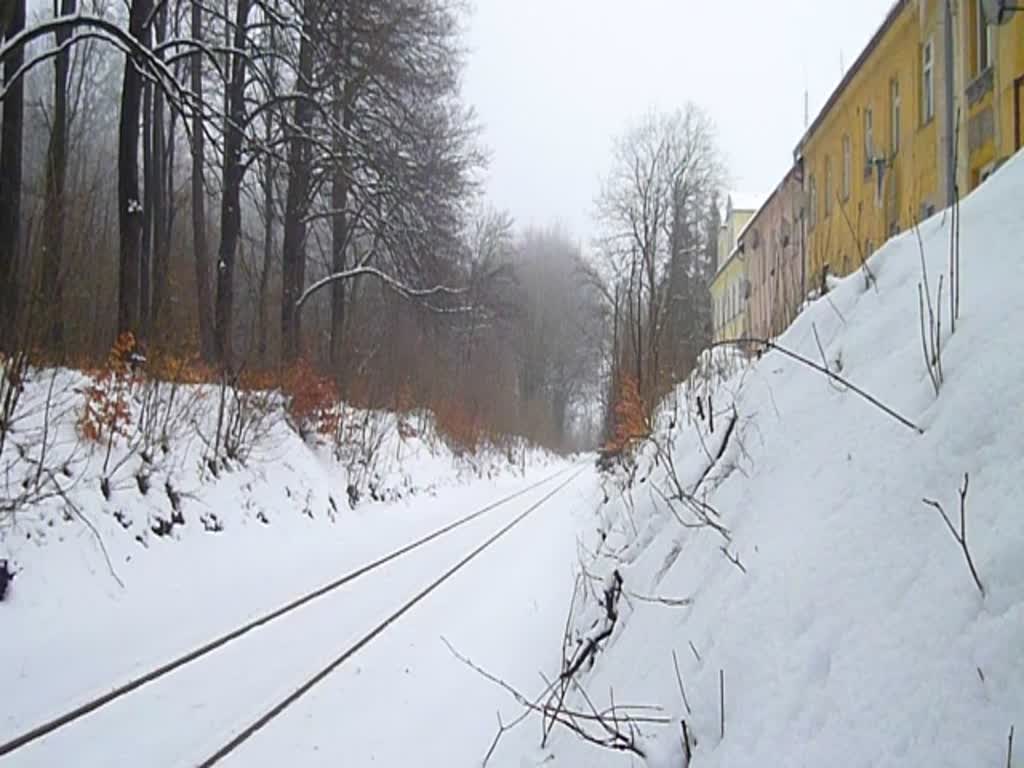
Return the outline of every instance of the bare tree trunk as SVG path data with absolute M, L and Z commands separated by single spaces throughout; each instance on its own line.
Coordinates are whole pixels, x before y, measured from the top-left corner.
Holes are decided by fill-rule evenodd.
M 311 148 L 308 134 L 312 123 L 312 115 L 313 37 L 317 31 L 318 16 L 317 7 L 319 0 L 307 0 L 304 12 L 302 40 L 300 44 L 295 123 L 289 149 L 289 178 L 286 199 L 282 261 L 281 351 L 284 363 L 296 360 L 300 353 L 301 323 L 296 303 L 304 287 L 306 226 L 305 219 L 308 201 L 311 170 Z
M 274 244 L 274 176 L 276 168 L 272 153 L 267 153 L 264 163 L 263 197 L 264 217 L 264 248 L 258 295 L 258 321 L 257 354 L 259 361 L 265 365 L 268 361 L 268 299 L 269 277 L 273 258 Z M 273 118 L 268 114 L 265 137 L 268 147 L 273 137 Z
M 205 143 L 203 108 L 202 56 L 197 53 L 190 58 L 190 87 L 196 99 L 192 121 L 192 177 L 191 181 L 193 248 L 197 295 L 200 354 L 206 362 L 212 361 L 214 357 L 212 305 L 210 286 L 210 272 L 208 243 L 206 233 L 205 193 L 203 180 Z M 193 1 L 191 11 L 191 33 L 194 40 L 202 40 L 202 4 Z
M 244 170 L 241 159 L 245 113 L 244 95 L 246 70 L 246 57 L 241 54 L 232 55 L 231 78 L 227 92 L 228 111 L 225 126 L 221 212 L 221 240 L 218 256 L 215 313 L 215 351 L 217 360 L 224 366 L 232 365 L 232 329 L 234 306 L 234 271 L 237 246 L 241 229 L 240 190 Z M 252 0 L 238 0 L 236 11 L 234 49 L 240 53 L 246 49 L 248 17 Z
M 65 194 L 67 161 L 69 52 L 65 50 L 55 58 L 53 122 L 47 156 L 47 170 L 45 215 L 47 219 L 45 230 L 40 284 L 46 289 L 48 301 L 46 343 L 52 351 L 59 354 L 63 352 L 64 342 L 62 264 L 64 260 L 64 248 Z M 55 42 L 58 47 L 64 45 L 71 36 L 70 27 L 56 31 Z M 75 0 L 62 0 L 59 15 L 69 15 L 75 12 Z
M 118 201 L 120 246 L 119 267 L 118 332 L 138 332 L 140 319 L 140 243 L 142 231 L 141 203 L 139 199 L 138 165 L 139 121 L 142 79 L 131 56 L 126 58 L 122 92 L 118 152 Z M 129 12 L 129 33 L 141 42 L 145 39 L 145 23 L 152 10 L 152 0 L 133 0 Z
M 336 135 L 334 149 L 337 156 L 332 187 L 332 270 L 336 273 L 345 270 L 349 231 L 347 210 L 350 183 L 348 161 L 349 132 L 352 124 L 352 89 L 347 82 L 343 88 L 336 88 L 336 98 L 342 132 Z M 336 281 L 332 287 L 331 308 L 330 362 L 336 373 L 340 368 L 344 354 L 346 293 L 344 281 Z
M 0 138 L 0 194 L 0 348 L 13 348 L 15 335 L 14 328 L 17 315 L 17 265 L 20 241 L 19 234 L 22 181 L 23 105 L 23 82 L 19 81 L 11 86 L 3 103 L 3 120 Z M 10 37 L 23 30 L 25 22 L 25 0 L 14 0 L 5 34 Z M 24 49 L 19 49 L 6 58 L 4 65 L 4 82 L 9 82 L 24 62 Z
M 168 216 L 167 210 L 168 194 L 166 178 L 167 164 L 167 146 L 164 101 L 164 95 L 161 89 L 156 89 L 153 98 L 151 121 L 152 129 L 152 228 L 154 235 L 152 245 L 152 276 L 150 324 L 152 328 L 157 328 L 166 295 L 169 272 L 169 232 L 167 228 Z M 165 4 L 158 13 L 156 24 L 156 41 L 158 45 L 166 39 L 167 19 L 167 8 Z
M 140 326 L 139 330 L 141 337 L 148 340 L 150 334 L 151 316 L 151 268 L 154 231 L 155 185 L 153 135 L 153 84 L 148 81 L 143 84 L 142 97 L 143 190 L 142 241 L 140 249 Z

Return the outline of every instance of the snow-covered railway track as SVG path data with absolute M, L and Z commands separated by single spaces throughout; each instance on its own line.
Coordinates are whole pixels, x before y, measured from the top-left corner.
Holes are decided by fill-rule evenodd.
M 0 744 L 0 757 L 13 754 L 73 723 L 112 704 L 154 681 L 180 670 L 237 640 L 307 605 L 372 572 L 377 571 L 434 541 L 440 539 L 570 472 L 574 467 L 566 467 L 543 479 L 491 503 L 356 569 L 174 659 L 86 701 Z M 201 765 L 213 765 L 236 748 L 383 632 L 409 610 L 574 480 L 583 470 L 579 468 L 550 492 L 515 517 L 375 627 L 309 680 L 238 735 Z

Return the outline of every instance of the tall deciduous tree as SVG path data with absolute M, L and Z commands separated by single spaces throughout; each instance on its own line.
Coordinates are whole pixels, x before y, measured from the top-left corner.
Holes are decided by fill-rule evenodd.
M 0 179 L 4 180 L 0 188 L 0 345 L 13 343 L 18 294 L 17 281 L 17 268 L 20 245 L 22 177 L 22 159 L 24 109 L 24 88 L 22 80 L 14 81 L 14 76 L 24 63 L 24 49 L 19 46 L 3 60 L 4 85 L 7 90 L 3 103 L 3 121 L 0 136 Z M 9 39 L 21 32 L 25 24 L 25 0 L 5 0 L 3 17 L 0 21 L 0 38 Z

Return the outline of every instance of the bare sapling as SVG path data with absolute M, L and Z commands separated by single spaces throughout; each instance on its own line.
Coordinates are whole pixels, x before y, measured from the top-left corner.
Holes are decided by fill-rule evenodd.
M 945 524 L 962 551 L 974 582 L 983 598 L 986 592 L 975 565 L 968 545 L 966 531 L 966 500 L 969 483 L 969 475 L 965 473 L 963 483 L 959 490 L 959 503 L 960 509 L 959 528 L 955 527 L 940 502 L 923 498 L 923 503 L 937 510 L 940 514 Z
M 942 316 L 943 304 L 942 300 L 944 276 L 939 276 L 937 292 L 937 302 L 933 304 L 929 281 L 925 251 L 919 224 L 915 221 L 914 228 L 919 248 L 922 274 L 922 279 L 918 284 L 920 328 L 923 354 L 928 375 L 937 396 L 940 392 L 944 379 L 942 364 Z

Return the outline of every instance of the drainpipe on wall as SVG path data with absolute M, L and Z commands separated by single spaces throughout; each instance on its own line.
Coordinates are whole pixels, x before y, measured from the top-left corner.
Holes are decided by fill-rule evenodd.
M 944 93 L 945 97 L 944 112 L 945 133 L 943 147 L 945 170 L 945 202 L 947 207 L 954 205 L 957 170 L 954 166 L 956 156 L 954 114 L 954 57 L 953 0 L 944 0 Z

